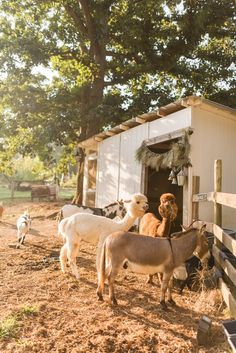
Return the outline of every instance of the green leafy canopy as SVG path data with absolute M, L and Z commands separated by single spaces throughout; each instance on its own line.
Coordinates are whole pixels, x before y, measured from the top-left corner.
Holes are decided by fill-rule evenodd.
M 234 65 L 235 59 L 235 28 L 234 24 L 235 12 L 234 0 L 174 0 L 170 1 L 150 0 L 119 1 L 105 0 L 2 0 L 0 12 L 0 90 L 1 98 L 0 111 L 1 151 L 10 154 L 10 149 L 22 153 L 38 154 L 49 163 L 55 145 L 67 145 L 89 137 L 108 125 L 115 125 L 130 117 L 150 110 L 185 95 L 198 94 L 226 105 L 235 106 L 235 99 L 233 94 L 235 87 Z

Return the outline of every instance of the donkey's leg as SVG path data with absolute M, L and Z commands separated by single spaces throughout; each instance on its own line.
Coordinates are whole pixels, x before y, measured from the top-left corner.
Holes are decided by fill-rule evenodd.
M 169 304 L 175 305 L 176 304 L 172 297 L 172 291 L 173 281 L 173 277 L 172 275 L 169 281 L 169 284 L 167 290 L 167 297 L 168 303 L 171 303 Z
M 109 299 L 111 304 L 118 305 L 117 300 L 115 296 L 114 288 L 114 284 L 115 278 L 118 273 L 118 268 L 115 268 L 113 267 L 110 272 L 108 276 L 109 295 Z
M 148 284 L 153 284 L 153 275 L 148 275 L 148 278 L 146 282 Z
M 162 281 L 161 286 L 161 296 L 160 303 L 163 309 L 166 310 L 167 308 L 167 306 L 165 302 L 165 297 L 166 293 L 169 283 L 169 281 L 171 277 L 171 273 L 165 273 L 164 272 Z

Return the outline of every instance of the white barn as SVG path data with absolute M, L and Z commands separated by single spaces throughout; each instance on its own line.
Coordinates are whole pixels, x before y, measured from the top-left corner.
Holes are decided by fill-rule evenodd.
M 209 192 L 214 190 L 214 163 L 215 159 L 221 159 L 223 167 L 222 192 L 236 193 L 236 165 L 235 161 L 236 141 L 236 111 L 230 108 L 199 97 L 190 96 L 162 107 L 154 112 L 147 113 L 131 119 L 105 132 L 100 133 L 80 143 L 79 147 L 83 148 L 86 154 L 84 179 L 83 204 L 98 207 L 103 207 L 117 199 L 126 198 L 131 194 L 141 192 L 146 194 L 150 203 L 150 211 L 156 213 L 160 195 L 166 192 L 171 192 L 175 194 L 179 208 L 178 225 L 190 223 L 194 215 L 192 204 L 192 194 Z M 175 185 L 168 179 L 170 172 L 170 168 L 156 170 L 146 166 L 135 159 L 136 151 L 144 141 L 152 152 L 160 154 L 168 152 L 174 142 L 178 141 L 189 128 L 193 133 L 189 136 L 190 150 L 189 157 L 191 164 L 183 169 L 186 175 L 184 186 Z M 211 222 L 213 221 L 213 204 L 202 202 L 199 206 L 199 218 Z M 236 227 L 236 218 L 233 210 L 223 206 L 223 227 Z

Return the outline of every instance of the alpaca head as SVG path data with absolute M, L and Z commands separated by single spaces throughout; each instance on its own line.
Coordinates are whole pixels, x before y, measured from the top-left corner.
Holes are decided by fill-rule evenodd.
M 125 200 L 124 203 L 128 214 L 132 217 L 138 218 L 143 216 L 145 212 L 148 208 L 148 201 L 146 196 L 142 194 L 133 194 L 130 200 Z
M 177 208 L 175 197 L 173 194 L 169 193 L 164 193 L 166 194 L 162 194 L 160 198 L 160 205 L 158 209 L 160 214 L 162 218 L 170 218 L 171 222 L 172 221 L 177 217 L 178 210 L 178 206 Z

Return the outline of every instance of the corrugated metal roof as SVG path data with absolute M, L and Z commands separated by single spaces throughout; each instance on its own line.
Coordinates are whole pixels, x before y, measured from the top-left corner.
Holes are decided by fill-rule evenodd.
M 99 133 L 83 141 L 78 144 L 79 147 L 89 149 L 96 150 L 99 142 L 107 138 L 120 133 L 124 131 L 137 126 L 141 124 L 155 120 L 173 113 L 186 108 L 190 106 L 196 106 L 205 103 L 213 106 L 219 109 L 225 110 L 233 114 L 236 114 L 235 110 L 231 108 L 215 102 L 205 99 L 201 97 L 193 96 L 189 96 L 176 101 L 161 107 L 155 111 L 147 113 L 142 114 L 128 120 L 108 130 Z

